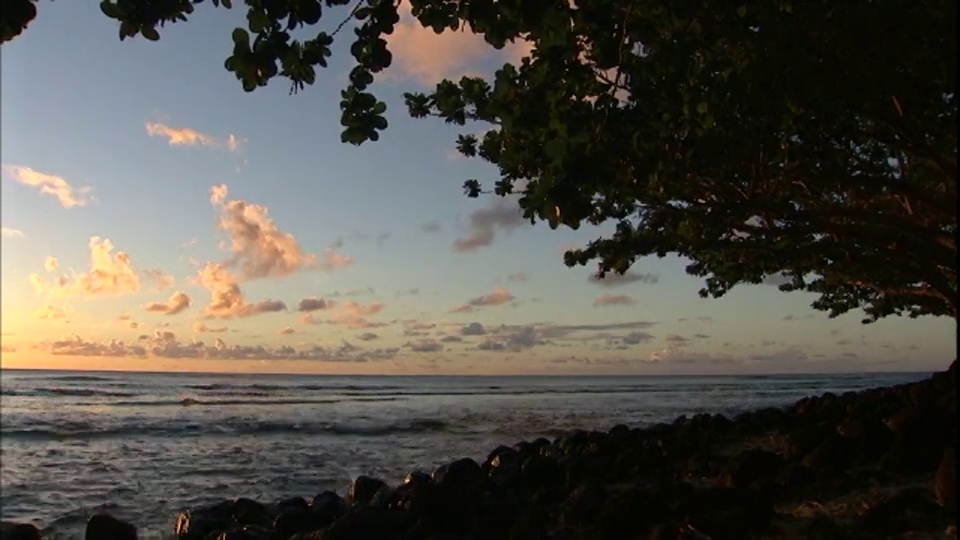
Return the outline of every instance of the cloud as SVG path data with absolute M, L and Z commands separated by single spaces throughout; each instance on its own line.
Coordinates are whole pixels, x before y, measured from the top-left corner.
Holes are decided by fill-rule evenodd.
M 421 227 L 422 231 L 426 233 L 437 233 L 441 231 L 442 227 L 441 223 L 435 220 L 423 224 Z
M 240 288 L 236 277 L 220 264 L 212 263 L 207 263 L 199 273 L 196 282 L 211 291 L 211 301 L 204 309 L 204 314 L 209 317 L 218 318 L 244 318 L 264 313 L 286 311 L 286 306 L 282 301 L 274 300 L 266 300 L 253 304 L 247 302 Z
M 524 282 L 528 281 L 528 275 L 524 272 L 517 272 L 507 276 L 507 280 L 513 282 Z
M 593 306 L 595 307 L 632 305 L 636 303 L 636 301 L 633 297 L 626 295 L 603 295 L 594 299 Z
M 434 340 L 422 340 L 417 342 L 409 342 L 404 345 L 415 352 L 437 352 L 445 350 L 442 344 Z
M 189 128 L 174 128 L 161 123 L 146 122 L 145 126 L 148 136 L 167 138 L 169 146 L 203 146 L 219 148 L 224 148 L 232 152 L 238 151 L 245 141 L 233 134 L 221 139 Z
M 532 325 L 527 325 L 518 327 L 501 327 L 495 334 L 484 339 L 477 347 L 479 350 L 490 351 L 504 351 L 519 352 L 523 350 L 532 348 L 536 346 L 549 344 L 542 331 L 542 330 Z
M 466 304 L 458 306 L 451 309 L 449 313 L 470 313 L 474 311 L 474 309 L 471 305 Z
M 506 289 L 501 287 L 495 289 L 489 294 L 474 298 L 468 301 L 467 304 L 474 307 L 493 306 L 500 306 L 513 300 L 516 298 Z
M 289 326 L 286 326 L 278 330 L 278 334 L 284 335 L 288 335 L 296 333 L 296 330 Z
M 58 259 L 49 255 L 45 260 L 44 269 L 48 272 L 52 272 L 56 270 L 58 266 Z
M 469 234 L 464 238 L 456 239 L 453 244 L 453 251 L 461 253 L 474 252 L 493 243 L 497 229 L 508 230 L 515 229 L 527 223 L 514 199 L 505 199 L 497 197 L 488 207 L 476 210 L 470 216 Z
M 2 227 L 0 230 L 0 235 L 4 238 L 16 238 L 23 237 L 23 232 L 17 229 Z
M 483 325 L 478 322 L 472 322 L 460 329 L 460 333 L 463 335 L 468 335 L 472 336 L 481 335 L 485 335 L 487 332 Z
M 606 274 L 604 278 L 599 278 L 597 274 L 592 274 L 588 279 L 589 282 L 606 287 L 615 287 L 633 283 L 643 283 L 654 284 L 658 282 L 659 278 L 658 274 L 642 273 L 635 273 L 629 270 L 622 275 L 615 272 L 610 272 Z
M 48 304 L 35 311 L 35 318 L 47 320 L 60 320 L 68 318 L 66 311 L 63 307 L 59 307 L 49 304 Z
M 310 298 L 305 298 L 300 301 L 298 307 L 298 311 L 307 313 L 315 311 L 331 309 L 336 305 L 336 302 L 314 297 L 308 297 Z
M 452 335 L 448 335 L 441 338 L 439 341 L 444 343 L 455 342 L 461 342 L 464 340 L 461 337 Z
M 468 28 L 462 28 L 456 31 L 447 29 L 439 35 L 430 28 L 425 28 L 412 16 L 409 2 L 405 1 L 399 5 L 400 21 L 396 24 L 392 33 L 385 38 L 393 55 L 393 63 L 383 74 L 388 78 L 411 79 L 427 86 L 432 85 L 445 78 L 458 79 L 465 75 L 480 75 L 477 69 L 483 62 L 495 60 L 519 63 L 519 59 L 531 54 L 531 45 L 526 42 L 511 43 L 499 51 L 486 43 L 483 37 Z
M 653 335 L 645 332 L 635 331 L 631 332 L 620 338 L 622 343 L 626 345 L 635 345 L 645 343 L 650 341 L 654 339 Z
M 330 348 L 318 346 L 300 349 L 289 346 L 271 347 L 260 345 L 229 345 L 223 340 L 217 337 L 210 346 L 200 339 L 182 343 L 172 331 L 158 331 L 151 335 L 142 335 L 135 344 L 116 339 L 100 342 L 88 341 L 76 335 L 44 345 L 53 355 L 84 356 L 182 358 L 233 360 L 290 360 L 344 362 L 373 362 L 393 359 L 400 350 L 395 348 L 364 349 L 345 342 L 339 346 Z
M 54 297 L 77 296 L 85 297 L 106 296 L 114 296 L 137 292 L 140 288 L 140 279 L 126 252 L 120 251 L 113 253 L 114 246 L 110 240 L 95 236 L 90 239 L 89 246 L 91 254 L 91 267 L 90 272 L 75 274 L 72 280 L 64 275 L 49 284 L 38 274 L 30 274 L 30 280 L 38 291 L 46 293 Z
M 171 275 L 163 272 L 157 269 L 147 269 L 142 272 L 144 278 L 147 280 L 152 282 L 157 290 L 161 292 L 173 287 L 175 284 L 175 278 Z
M 227 233 L 231 243 L 230 248 L 232 255 L 226 266 L 238 266 L 240 270 L 240 278 L 245 279 L 286 276 L 317 264 L 316 256 L 304 252 L 295 238 L 289 233 L 281 231 L 270 217 L 267 208 L 241 200 L 227 200 L 228 190 L 227 185 L 221 184 L 210 188 L 210 200 L 221 212 L 217 225 L 219 229 Z M 331 258 L 325 253 L 328 264 Z
M 383 303 L 379 302 L 374 302 L 366 305 L 351 301 L 345 301 L 340 304 L 340 310 L 329 319 L 325 321 L 329 324 L 340 325 L 344 325 L 350 328 L 355 329 L 374 328 L 386 326 L 386 323 L 370 321 L 365 319 L 382 311 L 385 307 Z
M 366 332 L 355 336 L 362 341 L 369 341 L 373 340 L 378 339 L 379 336 L 377 334 L 369 332 Z
M 29 167 L 3 164 L 2 169 L 13 180 L 25 185 L 39 188 L 41 193 L 55 196 L 64 208 L 70 208 L 78 206 L 85 206 L 88 202 L 86 194 L 90 191 L 89 187 L 74 188 L 62 177 L 39 172 Z
M 323 261 L 320 265 L 320 269 L 329 270 L 340 268 L 345 268 L 353 265 L 354 261 L 352 257 L 342 255 L 333 250 L 328 248 L 323 251 Z
M 227 331 L 229 329 L 226 327 L 212 327 L 208 326 L 204 323 L 199 321 L 194 323 L 192 328 L 195 333 L 222 333 Z
M 191 304 L 191 300 L 189 296 L 181 291 L 176 291 L 165 303 L 161 302 L 156 302 L 148 304 L 145 308 L 148 311 L 162 313 L 166 315 L 172 315 L 177 314 L 187 309 Z

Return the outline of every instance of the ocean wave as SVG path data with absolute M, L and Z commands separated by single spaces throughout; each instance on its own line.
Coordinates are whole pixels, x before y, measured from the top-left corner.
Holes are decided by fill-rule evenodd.
M 103 390 L 88 388 L 70 388 L 55 387 L 51 388 L 38 388 L 24 389 L 6 388 L 0 389 L 0 395 L 8 396 L 29 397 L 53 397 L 57 396 L 72 397 L 93 397 L 97 396 L 106 397 L 134 397 L 136 394 L 128 392 L 123 392 L 108 390 Z
M 306 435 L 362 436 L 381 436 L 405 434 L 417 434 L 449 431 L 450 423 L 438 419 L 424 418 L 385 423 L 333 423 L 311 422 L 255 421 L 233 421 L 206 425 L 198 424 L 158 424 L 113 426 L 73 425 L 4 429 L 0 433 L 7 440 L 80 440 L 131 437 L 182 437 L 220 435 L 256 435 L 292 433 Z
M 395 401 L 399 398 L 389 396 L 381 397 L 371 396 L 373 397 L 360 397 L 348 399 L 320 399 L 298 398 L 260 399 L 211 399 L 187 397 L 152 400 L 139 400 L 119 401 L 108 404 L 117 407 L 206 406 L 212 407 L 223 406 L 237 406 L 288 405 L 332 404 L 344 402 L 386 402 Z

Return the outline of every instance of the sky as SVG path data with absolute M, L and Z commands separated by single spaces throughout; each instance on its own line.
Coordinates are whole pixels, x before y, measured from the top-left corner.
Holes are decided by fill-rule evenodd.
M 594 266 L 567 268 L 562 254 L 610 231 L 610 227 L 553 230 L 521 219 L 515 199 L 464 197 L 464 179 L 497 180 L 495 167 L 455 154 L 456 130 L 439 121 L 408 118 L 401 93 L 427 89 L 444 77 L 492 73 L 505 62 L 517 62 L 530 49 L 518 43 L 497 52 L 466 31 L 437 35 L 404 18 L 390 39 L 395 64 L 378 78 L 373 90 L 387 103 L 390 126 L 379 142 L 356 147 L 340 143 L 339 98 L 350 68 L 345 38 L 315 85 L 292 97 L 282 80 L 248 94 L 222 65 L 231 50 L 230 30 L 243 24 L 243 11 L 200 7 L 189 23 L 164 27 L 159 42 L 118 39 L 116 24 L 89 2 L 40 2 L 38 19 L 2 50 L 2 183 L 2 367 L 158 371 L 228 371 L 287 373 L 444 374 L 666 374 L 909 371 L 941 370 L 957 355 L 953 319 L 891 317 L 867 326 L 860 311 L 833 319 L 809 307 L 814 295 L 781 292 L 771 283 L 739 286 L 722 299 L 700 299 L 701 280 L 684 274 L 685 260 L 675 257 L 641 259 L 625 277 L 593 280 Z M 340 12 L 328 13 L 320 25 L 332 27 Z M 475 134 L 490 126 L 461 128 Z

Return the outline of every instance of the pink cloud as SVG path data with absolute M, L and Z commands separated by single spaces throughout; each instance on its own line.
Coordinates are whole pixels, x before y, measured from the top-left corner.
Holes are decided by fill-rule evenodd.
M 189 296 L 183 292 L 177 291 L 170 298 L 167 302 L 156 302 L 146 305 L 145 310 L 152 312 L 157 312 L 169 315 L 173 315 L 181 312 L 187 309 L 191 304 L 191 300 Z
M 636 303 L 636 300 L 630 296 L 624 295 L 602 295 L 594 300 L 593 305 L 595 307 L 610 306 L 616 306 L 631 305 Z

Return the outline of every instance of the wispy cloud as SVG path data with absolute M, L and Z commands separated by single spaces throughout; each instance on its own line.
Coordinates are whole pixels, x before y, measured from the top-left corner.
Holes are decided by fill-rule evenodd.
M 461 253 L 474 252 L 493 243 L 498 229 L 511 230 L 522 226 L 525 222 L 520 210 L 515 201 L 496 197 L 489 206 L 474 211 L 470 216 L 469 232 L 466 237 L 456 239 L 453 244 L 453 251 Z
M 89 187 L 74 188 L 62 177 L 37 171 L 29 167 L 4 164 L 1 169 L 13 180 L 22 184 L 39 188 L 41 193 L 51 195 L 57 198 L 61 205 L 65 208 L 70 208 L 78 206 L 84 206 L 89 202 L 85 195 L 90 191 Z
M 19 230 L 10 228 L 2 227 L 4 228 L 0 228 L 0 235 L 5 238 L 14 238 L 23 237 L 23 232 Z
M 310 298 L 305 298 L 300 301 L 298 307 L 298 311 L 306 313 L 322 310 L 332 309 L 336 304 L 336 302 L 314 297 L 308 297 Z
M 35 312 L 35 316 L 39 319 L 50 320 L 62 320 L 68 317 L 67 310 L 63 307 L 55 306 L 51 304 L 47 304 Z
M 595 274 L 591 275 L 588 279 L 589 282 L 606 287 L 615 287 L 635 283 L 643 283 L 654 284 L 658 282 L 659 278 L 658 274 L 642 273 L 636 273 L 629 270 L 622 275 L 615 272 L 609 272 L 602 279 Z
M 468 305 L 479 307 L 486 306 L 497 306 L 505 304 L 515 299 L 511 292 L 505 288 L 500 287 L 493 290 L 491 293 L 474 298 L 467 302 Z
M 170 146 L 203 146 L 227 149 L 232 152 L 239 150 L 245 141 L 233 134 L 229 134 L 225 137 L 219 138 L 198 131 L 190 128 L 175 128 L 162 123 L 147 122 L 145 126 L 148 136 L 165 138 Z
M 634 305 L 636 301 L 633 297 L 626 295 L 603 295 L 594 299 L 593 307 L 618 306 Z

